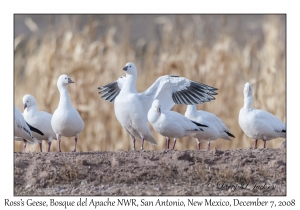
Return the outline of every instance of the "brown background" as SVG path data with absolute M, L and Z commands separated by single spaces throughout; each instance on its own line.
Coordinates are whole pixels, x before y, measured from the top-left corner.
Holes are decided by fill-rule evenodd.
M 125 73 L 120 69 L 130 60 L 136 64 L 138 71 L 137 91 L 145 91 L 159 76 L 170 74 L 182 76 L 218 88 L 218 94 L 215 101 L 196 106 L 197 108 L 214 113 L 222 120 L 236 137 L 232 142 L 218 140 L 211 143 L 211 148 L 215 147 L 219 149 L 242 148 L 253 146 L 254 141 L 245 136 L 239 126 L 238 121 L 239 110 L 243 105 L 243 86 L 248 80 L 252 83 L 254 90 L 254 107 L 266 110 L 273 114 L 286 123 L 286 15 L 280 15 L 15 15 L 14 28 L 15 48 L 14 81 L 15 105 L 23 111 L 22 98 L 25 94 L 31 94 L 36 98 L 39 110 L 48 111 L 51 115 L 58 106 L 59 94 L 56 84 L 57 78 L 64 73 L 69 75 L 76 83 L 68 86 L 71 103 L 79 112 L 85 123 L 85 128 L 79 137 L 78 150 L 83 151 L 107 150 L 114 151 L 119 149 L 128 150 L 132 148 L 130 137 L 121 126 L 114 115 L 113 104 L 101 99 L 97 88 L 115 80 Z M 186 137 L 177 141 L 176 150 L 196 149 L 196 141 L 190 137 Z M 150 128 L 158 143 L 158 147 L 145 143 L 145 150 L 154 149 L 161 150 L 165 148 L 165 139 Z M 73 139 L 62 137 L 62 151 L 70 151 L 73 147 Z M 267 142 L 267 147 L 277 148 L 282 138 Z M 184 114 L 186 106 L 175 105 L 173 110 Z M 15 151 L 22 151 L 22 142 L 15 142 Z M 28 145 L 28 151 L 38 151 L 38 145 Z M 52 146 L 52 151 L 57 151 L 57 144 L 55 140 Z M 140 140 L 135 145 L 140 149 Z M 46 150 L 46 141 L 42 147 Z M 263 145 L 260 141 L 258 147 Z M 207 147 L 205 142 L 202 147 Z

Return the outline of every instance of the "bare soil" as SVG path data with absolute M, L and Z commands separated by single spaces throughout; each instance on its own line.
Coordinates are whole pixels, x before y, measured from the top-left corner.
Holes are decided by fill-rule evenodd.
M 48 153 L 26 153 L 14 152 L 14 196 L 29 195 L 119 195 L 194 195 L 286 195 L 286 154 L 285 149 L 257 149 L 249 148 L 247 149 L 200 151 L 178 151 L 174 150 L 158 151 L 133 151 L 99 152 L 59 153 L 54 152 Z

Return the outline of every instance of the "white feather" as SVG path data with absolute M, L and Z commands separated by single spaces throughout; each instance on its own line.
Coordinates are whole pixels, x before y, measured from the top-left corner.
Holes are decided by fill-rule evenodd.
M 217 94 L 214 91 L 218 89 L 203 84 L 192 81 L 182 77 L 172 76 L 161 76 L 145 91 L 139 94 L 136 89 L 137 71 L 135 65 L 129 61 L 124 68 L 126 68 L 126 77 L 121 77 L 116 81 L 104 86 L 98 88 L 101 90 L 98 94 L 105 94 L 101 97 L 114 103 L 115 115 L 120 123 L 133 138 L 138 138 L 143 139 L 151 143 L 156 145 L 156 141 L 152 135 L 147 124 L 147 115 L 153 101 L 157 99 L 161 100 L 162 108 L 165 110 L 169 110 L 173 107 L 175 103 L 182 104 L 194 104 L 207 102 L 214 99 L 213 95 Z
M 23 113 L 25 120 L 32 126 L 38 129 L 43 132 L 43 136 L 37 133 L 33 132 L 33 137 L 36 142 L 40 143 L 43 141 L 41 140 L 46 140 L 50 142 L 53 140 L 51 139 L 56 139 L 56 135 L 52 128 L 51 123 L 52 115 L 46 112 L 42 111 L 38 111 L 38 107 L 35 98 L 31 95 L 28 94 L 23 97 L 23 104 L 26 104 L 26 107 Z
M 197 142 L 204 141 L 204 140 L 209 141 L 216 140 L 220 138 L 230 141 L 231 141 L 230 137 L 229 137 L 228 133 L 230 133 L 229 129 L 227 128 L 220 118 L 213 114 L 205 111 L 199 110 L 197 112 L 196 106 L 194 105 L 189 105 L 185 113 L 185 116 L 189 119 L 201 124 L 208 126 L 209 127 L 203 127 L 201 128 L 205 131 L 197 134 L 195 137 L 197 140 Z
M 152 106 L 149 111 L 147 117 L 150 124 L 151 124 L 155 131 L 162 135 L 166 137 L 173 138 L 181 138 L 185 136 L 195 135 L 198 133 L 203 133 L 199 127 L 186 117 L 176 112 L 168 110 L 163 110 L 159 101 L 159 100 L 155 99 L 152 104 Z
M 241 128 L 248 137 L 254 139 L 269 140 L 280 137 L 286 137 L 286 125 L 279 119 L 275 116 L 266 111 L 252 108 L 253 99 L 252 96 L 252 87 L 250 83 L 246 83 L 244 89 L 244 107 L 240 109 L 239 116 L 239 124 Z
M 18 141 L 23 141 L 23 139 L 24 139 L 31 143 L 35 143 L 34 142 L 33 138 L 32 133 L 24 118 L 22 114 L 16 106 L 14 108 L 14 139 Z
M 67 137 L 73 137 L 73 136 L 77 137 L 84 127 L 84 123 L 77 110 L 72 106 L 68 95 L 67 86 L 68 82 L 65 81 L 65 78 L 70 78 L 66 75 L 61 75 L 58 80 L 57 83 L 58 88 L 60 93 L 60 99 L 58 107 L 53 114 L 51 121 L 51 125 L 56 135 L 59 135 Z

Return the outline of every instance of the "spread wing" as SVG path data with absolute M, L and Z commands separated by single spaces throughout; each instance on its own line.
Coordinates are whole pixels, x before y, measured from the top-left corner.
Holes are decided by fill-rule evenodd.
M 122 76 L 118 78 L 119 79 L 115 81 L 108 84 L 104 86 L 98 87 L 99 91 L 100 90 L 99 94 L 105 94 L 100 97 L 110 102 L 114 102 L 115 98 L 117 97 L 119 93 L 122 88 L 123 84 L 125 80 L 125 77 Z
M 156 99 L 160 100 L 162 108 L 162 110 L 170 110 L 175 104 L 181 104 L 190 105 L 208 102 L 215 99 L 213 96 L 218 94 L 215 91 L 218 89 L 198 82 L 196 82 L 183 77 L 174 76 L 170 75 L 165 75 L 167 76 L 162 76 L 157 79 L 147 90 L 139 94 L 140 100 L 144 107 L 147 114 L 151 107 L 153 100 Z

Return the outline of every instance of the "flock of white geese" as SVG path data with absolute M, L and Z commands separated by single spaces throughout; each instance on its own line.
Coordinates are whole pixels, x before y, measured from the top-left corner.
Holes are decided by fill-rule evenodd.
M 225 125 L 220 118 L 213 114 L 208 112 L 196 109 L 196 104 L 208 102 L 215 99 L 212 95 L 216 95 L 216 88 L 185 78 L 171 75 L 161 76 L 145 91 L 140 93 L 136 90 L 137 70 L 133 62 L 128 62 L 123 69 L 127 73 L 125 77 L 121 77 L 117 80 L 99 88 L 100 93 L 105 100 L 114 103 L 114 109 L 116 117 L 122 126 L 132 138 L 133 148 L 135 151 L 135 139 L 142 139 L 142 144 L 141 149 L 144 149 L 144 140 L 156 146 L 157 144 L 146 122 L 150 123 L 156 132 L 166 137 L 166 149 L 170 148 L 170 138 L 174 138 L 173 149 L 175 148 L 177 139 L 187 136 L 192 136 L 196 139 L 198 150 L 202 141 L 208 141 L 208 151 L 210 148 L 210 141 L 216 140 L 220 138 L 229 141 L 235 137 Z M 50 152 L 52 139 L 58 140 L 58 152 L 61 152 L 61 136 L 74 137 L 74 147 L 73 152 L 76 152 L 76 147 L 79 135 L 84 128 L 84 123 L 78 112 L 72 105 L 68 96 L 67 85 L 75 82 L 68 76 L 63 74 L 57 79 L 57 84 L 60 94 L 60 98 L 58 106 L 53 115 L 43 111 L 39 111 L 37 103 L 34 97 L 28 94 L 23 97 L 24 112 L 22 114 L 15 105 L 14 122 L 14 139 L 18 141 L 23 141 L 23 152 L 25 152 L 27 143 L 31 144 L 38 143 L 42 153 L 42 140 L 48 141 L 48 152 Z M 280 137 L 286 138 L 286 126 L 280 119 L 266 111 L 258 109 L 252 108 L 253 101 L 251 84 L 247 82 L 244 87 L 244 107 L 241 108 L 239 115 L 239 124 L 244 133 L 250 138 L 255 140 L 254 148 L 257 148 L 257 140 L 264 140 L 264 149 L 266 146 L 266 141 Z M 184 115 L 171 110 L 175 103 L 188 105 Z

